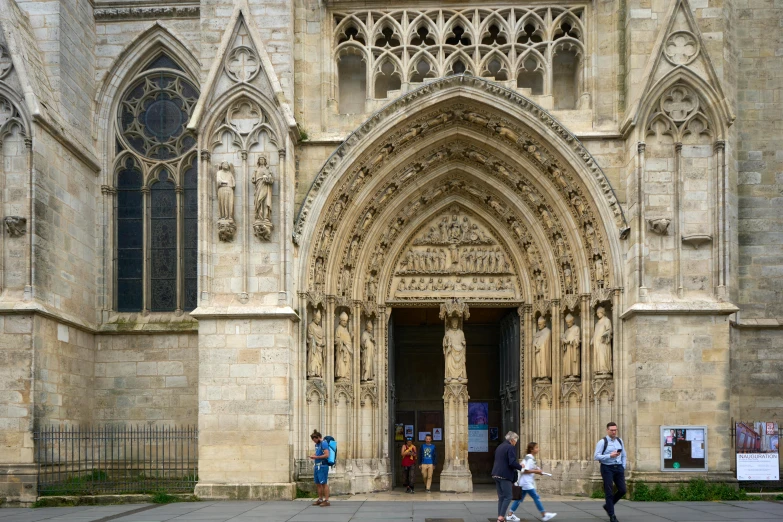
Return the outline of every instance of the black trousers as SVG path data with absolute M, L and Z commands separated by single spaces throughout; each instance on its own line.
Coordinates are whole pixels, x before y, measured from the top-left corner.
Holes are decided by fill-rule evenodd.
M 407 488 L 414 490 L 415 472 L 415 466 L 403 466 L 403 485 Z
M 610 517 L 615 514 L 614 510 L 614 506 L 627 492 L 624 474 L 624 467 L 618 464 L 612 465 L 607 465 L 601 464 L 600 468 L 603 481 L 606 504 L 606 510 Z M 613 485 L 617 485 L 617 493 L 613 491 Z

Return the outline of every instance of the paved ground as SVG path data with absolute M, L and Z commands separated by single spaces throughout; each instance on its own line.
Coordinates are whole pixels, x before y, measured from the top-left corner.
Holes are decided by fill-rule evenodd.
M 159 506 L 148 505 L 23 509 L 0 509 L 0 522 L 161 522 L 165 521 L 188 522 L 318 522 L 379 521 L 383 520 L 425 522 L 429 519 L 452 519 L 448 522 L 471 522 L 495 520 L 496 503 L 487 501 L 452 502 L 416 501 L 336 501 L 328 508 L 312 507 L 309 502 L 262 502 L 245 501 L 241 502 L 210 502 L 182 503 Z M 621 522 L 729 522 L 747 521 L 762 522 L 783 521 L 783 503 L 755 501 L 751 502 L 636 503 L 620 502 L 616 514 Z M 599 501 L 548 501 L 544 498 L 545 507 L 559 514 L 554 522 L 594 522 L 607 519 Z M 527 510 L 517 514 L 530 522 L 539 519 L 532 503 L 527 500 L 521 506 Z

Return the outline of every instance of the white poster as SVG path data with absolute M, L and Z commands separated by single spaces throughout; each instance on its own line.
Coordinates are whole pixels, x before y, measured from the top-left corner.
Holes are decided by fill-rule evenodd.
M 469 425 L 468 434 L 468 452 L 489 452 L 488 443 L 488 425 Z
M 778 453 L 739 453 L 736 455 L 737 461 L 737 480 L 747 480 L 762 481 L 771 480 L 775 481 L 780 480 L 779 475 L 779 457 Z
M 433 441 L 441 441 L 442 439 L 442 428 L 434 428 L 433 431 Z

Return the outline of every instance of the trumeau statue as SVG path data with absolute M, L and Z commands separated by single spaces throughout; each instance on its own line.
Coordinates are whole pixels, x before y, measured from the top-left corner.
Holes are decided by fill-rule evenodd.
M 466 343 L 464 333 L 459 327 L 459 320 L 456 316 L 449 319 L 450 325 L 444 336 L 443 342 L 443 346 L 445 362 L 445 377 L 444 382 L 448 383 L 452 382 L 467 383 L 466 366 Z
M 612 375 L 612 322 L 606 315 L 605 309 L 599 306 L 596 311 L 598 320 L 595 325 L 592 343 L 595 356 L 596 374 L 601 375 Z
M 253 226 L 255 235 L 260 239 L 265 241 L 270 239 L 273 226 L 271 220 L 272 215 L 271 211 L 272 207 L 272 188 L 274 180 L 272 173 L 268 166 L 266 156 L 259 156 L 257 162 L 257 167 L 254 172 L 251 181 L 254 186 L 254 204 L 255 218 Z
M 221 241 L 232 241 L 236 228 L 233 217 L 234 213 L 234 190 L 236 184 L 233 165 L 227 161 L 223 161 L 219 165 L 216 172 L 217 195 L 218 205 L 218 233 Z
M 308 364 L 307 371 L 308 377 L 323 378 L 323 373 L 324 353 L 325 341 L 323 329 L 321 325 L 322 316 L 320 310 L 316 310 L 313 320 L 309 324 L 307 328 Z
M 581 364 L 581 352 L 580 348 L 581 342 L 581 334 L 579 326 L 574 324 L 575 319 L 570 313 L 565 316 L 566 329 L 563 335 L 562 341 L 564 357 L 563 358 L 563 375 L 566 377 L 579 377 L 581 374 L 580 368 Z
M 351 377 L 351 367 L 353 351 L 352 348 L 352 336 L 348 329 L 348 315 L 343 311 L 339 317 L 339 323 L 335 332 L 335 355 L 336 359 L 335 366 L 335 379 L 338 381 L 350 381 Z
M 537 322 L 538 330 L 534 335 L 533 344 L 534 353 L 533 376 L 534 379 L 551 379 L 551 331 L 546 325 L 546 319 L 543 317 L 539 317 Z
M 365 329 L 361 337 L 361 382 L 373 381 L 374 377 L 374 367 L 375 341 L 373 331 L 373 323 L 367 320 Z

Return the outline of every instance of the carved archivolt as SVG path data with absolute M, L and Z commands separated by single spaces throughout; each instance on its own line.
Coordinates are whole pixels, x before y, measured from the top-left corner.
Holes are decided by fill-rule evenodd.
M 375 114 L 345 140 L 331 156 L 316 177 L 300 210 L 294 232 L 294 241 L 299 243 L 305 224 L 312 212 L 316 197 L 332 172 L 345 170 L 344 160 L 351 163 L 351 178 L 371 176 L 380 166 L 386 157 L 409 146 L 411 141 L 441 128 L 457 116 L 454 112 L 395 127 L 399 129 L 358 160 L 348 158 L 361 141 L 386 122 L 396 120 L 396 116 L 419 98 L 450 90 L 474 89 L 487 92 L 513 104 L 518 111 L 525 113 L 537 120 L 557 137 L 561 145 L 571 149 L 584 164 L 584 168 L 593 176 L 603 194 L 604 202 L 614 216 L 615 225 L 623 236 L 628 228 L 624 215 L 608 180 L 591 156 L 578 140 L 544 110 L 517 93 L 481 79 L 473 77 L 456 76 L 445 78 L 428 83 L 391 103 Z M 459 114 L 459 124 L 481 128 L 494 138 L 499 137 L 515 147 L 518 152 L 538 157 L 539 172 L 551 179 L 559 172 L 566 184 L 578 193 L 582 190 L 581 183 L 576 183 L 577 176 L 559 162 L 536 137 L 527 132 L 524 141 L 522 131 L 515 132 L 511 125 L 499 125 L 482 117 L 474 118 L 463 112 Z M 583 194 L 579 199 L 597 217 L 598 211 L 592 208 L 592 200 Z M 415 166 L 411 176 L 415 175 L 424 167 Z M 593 224 L 595 230 L 603 229 Z M 559 191 L 569 190 L 565 186 Z
M 5 46 L 0 44 L 0 80 L 5 79 L 10 73 L 13 67 L 13 64 L 11 59 L 10 54 Z
M 27 135 L 26 127 L 22 119 L 21 115 L 16 107 L 11 101 L 0 95 L 0 140 L 4 139 L 9 134 L 16 130 L 26 137 Z

